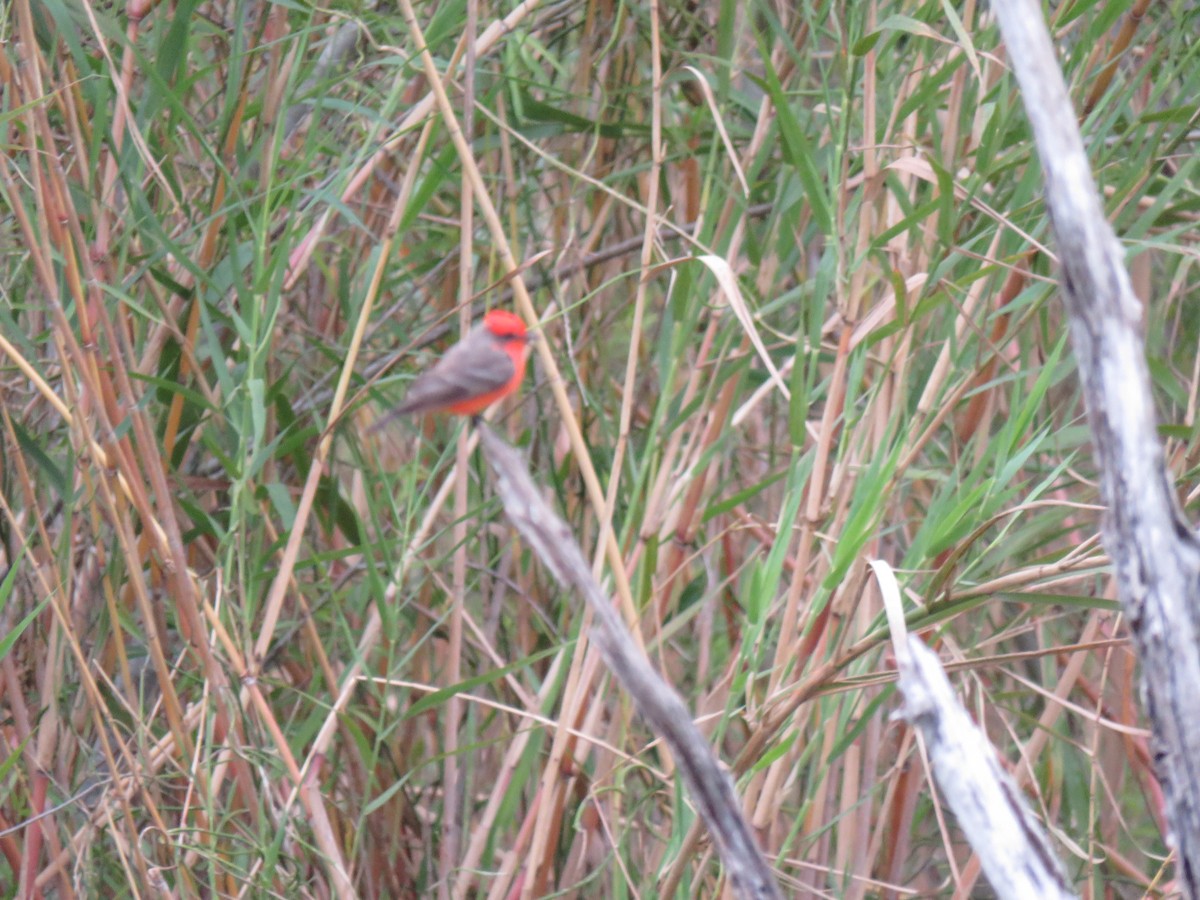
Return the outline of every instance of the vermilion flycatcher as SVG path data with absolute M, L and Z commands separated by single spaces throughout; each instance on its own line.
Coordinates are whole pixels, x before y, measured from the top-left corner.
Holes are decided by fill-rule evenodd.
M 525 372 L 530 336 L 521 317 L 507 311 L 493 310 L 431 368 L 416 378 L 402 403 L 387 414 L 374 428 L 398 415 L 428 412 L 444 412 L 473 416 L 519 387 Z

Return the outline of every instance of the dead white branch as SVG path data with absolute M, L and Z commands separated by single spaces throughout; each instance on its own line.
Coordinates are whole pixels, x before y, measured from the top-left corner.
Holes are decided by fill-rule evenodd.
M 564 587 L 576 590 L 593 614 L 594 625 L 591 636 L 609 668 L 633 698 L 638 709 L 657 735 L 669 745 L 690 796 L 713 837 L 736 895 L 757 900 L 782 900 L 772 871 L 762 856 L 742 812 L 732 781 L 721 766 L 678 695 L 654 670 L 626 629 L 624 622 L 591 574 L 590 568 L 566 523 L 549 506 L 529 474 L 524 457 L 480 421 L 479 430 L 482 448 L 497 476 L 496 487 L 506 513 L 536 555 Z
M 908 636 L 908 659 L 900 666 L 900 687 L 906 700 L 900 714 L 922 733 L 929 755 L 931 767 L 943 797 L 980 860 L 982 868 L 999 897 L 1013 900 L 1075 898 L 1039 820 L 1033 815 L 1012 778 L 999 764 L 994 748 L 959 703 L 936 655 L 915 636 Z
M 869 561 L 878 581 L 899 672 L 899 686 L 906 702 L 898 714 L 919 730 L 928 754 L 932 773 L 999 897 L 1013 900 L 1070 898 L 1074 896 L 1043 828 L 1026 804 L 1016 783 L 1001 766 L 996 751 L 957 699 L 937 656 L 917 638 L 907 633 L 900 590 L 891 566 L 880 560 Z
M 1187 897 L 1200 897 L 1200 666 L 1200 542 L 1179 511 L 1158 438 L 1141 332 L 1141 305 L 1131 287 L 1121 247 L 1105 217 L 1076 122 L 1039 5 L 1031 0 L 997 0 L 993 3 L 1033 130 L 1045 178 L 1045 198 L 1057 241 L 1063 293 L 1101 471 L 1101 494 L 1107 509 L 1103 541 L 1114 563 L 1120 596 L 1142 664 L 1144 695 L 1155 738 L 1155 754 L 1178 858 L 1177 884 Z

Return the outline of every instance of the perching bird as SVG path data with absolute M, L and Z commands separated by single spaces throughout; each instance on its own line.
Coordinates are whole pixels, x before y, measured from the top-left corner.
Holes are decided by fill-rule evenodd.
M 431 368 L 418 376 L 412 384 L 403 402 L 377 423 L 376 428 L 398 415 L 429 412 L 442 412 L 474 416 L 496 401 L 517 390 L 524 376 L 531 337 L 519 315 L 503 310 L 493 310 Z

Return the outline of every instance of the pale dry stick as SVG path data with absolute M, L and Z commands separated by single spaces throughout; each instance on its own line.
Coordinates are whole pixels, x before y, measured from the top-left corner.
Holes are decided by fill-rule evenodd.
M 409 131 L 425 121 L 437 106 L 435 94 L 431 92 L 413 105 L 395 129 L 395 135 L 382 145 L 349 181 L 340 198 L 343 204 L 348 203 L 368 180 L 373 172 L 405 138 Z M 534 10 L 540 5 L 541 0 L 524 0 L 506 16 L 491 23 L 473 44 L 477 59 L 489 53 L 502 37 L 511 32 Z M 324 211 L 290 256 L 284 287 L 290 289 L 303 272 L 322 235 L 333 210 L 329 208 Z M 462 48 L 456 48 L 447 76 L 457 64 Z M 529 321 L 536 321 L 536 317 L 530 317 Z
M 741 816 L 734 786 L 676 693 L 655 671 L 593 576 L 567 524 L 548 506 L 529 474 L 525 459 L 485 425 L 480 425 L 480 443 L 496 476 L 496 488 L 508 517 L 559 583 L 579 593 L 594 617 L 592 640 L 603 656 L 608 667 L 633 698 L 641 714 L 674 753 L 682 779 L 714 839 L 735 892 L 746 898 L 781 898 L 774 876 L 759 850 L 745 819 Z
M 651 160 L 646 182 L 647 191 L 640 273 L 634 299 L 634 309 L 618 423 L 618 433 L 608 477 L 608 488 L 602 505 L 595 510 L 599 520 L 599 533 L 594 550 L 592 570 L 593 578 L 600 578 L 610 539 L 616 540 L 612 530 L 612 519 L 621 482 L 624 457 L 628 441 L 637 374 L 638 360 L 650 265 L 654 249 L 654 237 L 657 232 L 657 213 L 660 172 L 663 163 L 662 130 L 662 79 L 657 0 L 650 0 L 652 78 L 651 83 Z M 565 755 L 568 742 L 577 747 L 565 730 L 594 687 L 592 679 L 576 681 L 573 693 L 564 694 L 559 732 L 555 735 L 551 753 L 543 770 L 541 784 L 544 798 L 553 797 L 566 787 L 562 779 L 561 757 Z M 539 879 L 535 874 L 540 861 L 548 857 L 548 842 L 558 802 L 543 802 L 535 829 L 529 855 L 532 861 L 522 894 L 531 900 Z
M 462 428 L 457 440 L 453 538 L 455 549 L 452 564 L 451 608 L 448 612 L 445 678 L 447 684 L 454 685 L 461 681 L 461 660 L 466 599 L 469 501 L 470 490 L 469 431 Z M 440 877 L 436 880 L 438 897 L 448 900 L 455 878 L 462 837 L 464 788 L 458 760 L 460 722 L 464 713 L 463 703 L 456 691 L 447 700 L 442 724 L 443 732 L 444 773 L 441 840 L 439 848 Z M 459 332 L 464 335 L 471 330 L 474 274 L 474 225 L 472 184 L 464 175 L 460 187 Z M 472 135 L 475 76 L 475 38 L 478 0 L 467 0 L 466 23 L 458 44 L 467 47 L 463 70 L 463 118 L 465 131 Z
M 411 195 L 418 167 L 431 131 L 431 123 L 426 123 L 411 159 L 391 214 L 386 233 L 346 354 L 329 408 L 326 427 L 320 440 L 301 495 L 279 569 L 268 593 L 259 634 L 250 663 L 256 673 L 262 664 L 274 635 L 289 580 L 293 571 L 321 474 L 327 462 L 332 447 L 335 425 L 343 412 L 345 398 L 360 348 L 396 235 L 400 219 Z

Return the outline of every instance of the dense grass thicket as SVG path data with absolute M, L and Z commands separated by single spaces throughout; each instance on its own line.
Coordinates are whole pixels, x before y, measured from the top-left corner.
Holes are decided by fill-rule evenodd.
M 656 666 L 678 689 L 735 779 L 748 817 L 789 895 L 840 897 L 988 896 L 975 859 L 940 802 L 913 731 L 889 718 L 899 701 L 871 558 L 899 571 L 912 628 L 934 647 L 1049 831 L 1084 897 L 1170 896 L 1173 874 L 1136 671 L 1099 536 L 1095 467 L 1061 306 L 1037 159 L 1003 49 L 985 4 L 928 2 L 704 3 L 297 3 L 16 0 L 0 13 L 0 259 L 0 865 L 0 895 L 50 896 L 711 897 L 722 889 L 721 869 L 666 753 L 601 666 L 576 599 L 563 594 L 506 522 L 466 422 L 428 417 L 370 426 L 484 309 L 516 309 L 541 335 L 523 391 L 494 410 L 493 424 L 521 447 Z M 1077 0 L 1048 12 L 1095 172 L 1139 293 L 1167 460 L 1189 516 L 1200 506 L 1199 191 L 1200 6 Z

